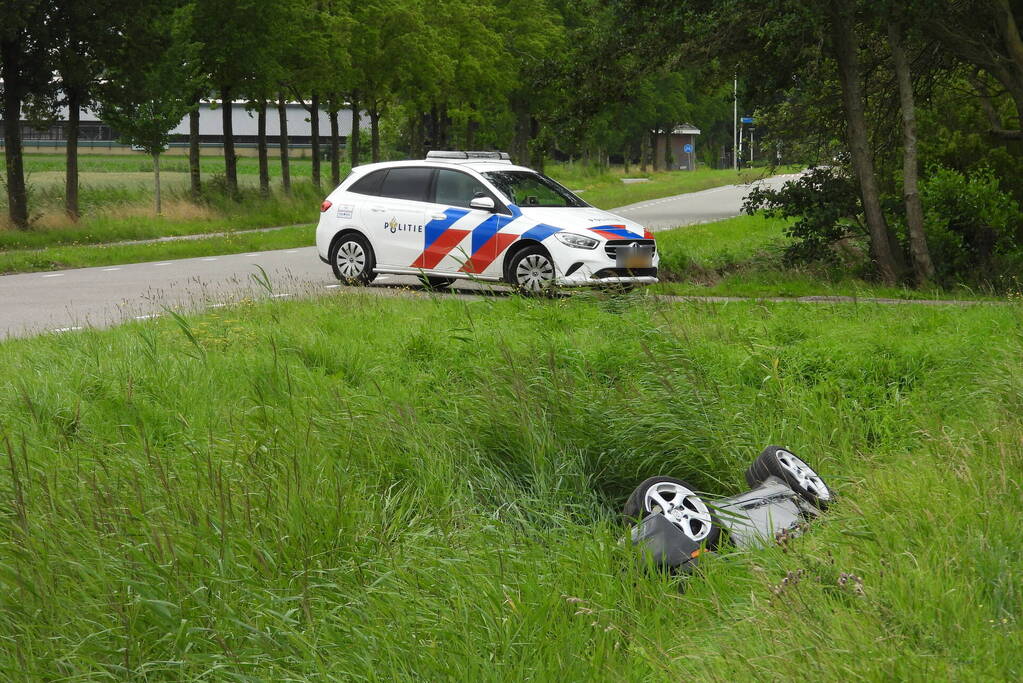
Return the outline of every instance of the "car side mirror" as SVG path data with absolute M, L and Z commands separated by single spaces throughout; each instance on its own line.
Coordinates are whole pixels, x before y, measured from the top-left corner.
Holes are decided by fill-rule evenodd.
M 496 204 L 492 197 L 486 196 L 478 196 L 471 199 L 469 206 L 473 209 L 495 212 Z

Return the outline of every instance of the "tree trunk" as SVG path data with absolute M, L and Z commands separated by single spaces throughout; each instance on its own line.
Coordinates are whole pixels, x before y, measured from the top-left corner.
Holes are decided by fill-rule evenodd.
M 529 163 L 529 148 L 530 116 L 528 104 L 520 100 L 516 100 L 512 106 L 515 117 L 514 137 L 511 154 L 515 163 L 526 165 Z
M 67 93 L 68 117 L 66 128 L 66 169 L 65 192 L 65 210 L 68 217 L 72 222 L 77 222 L 79 218 L 79 183 L 78 160 L 78 146 L 80 123 L 80 111 L 81 99 L 78 92 L 73 88 L 69 88 Z
M 640 171 L 644 174 L 648 173 L 649 167 L 648 168 L 649 148 L 649 139 L 648 134 L 644 132 L 640 141 Z
M 857 50 L 858 46 L 852 9 L 844 0 L 831 0 L 829 5 L 831 35 L 847 122 L 847 133 L 852 161 L 858 181 L 865 218 L 870 236 L 871 252 L 883 282 L 892 285 L 897 282 L 902 271 L 900 253 L 897 248 L 893 250 L 893 236 L 886 222 L 880 203 L 880 194 L 875 175 L 874 161 L 869 143 Z
M 1007 67 L 1014 77 L 1008 87 L 1016 105 L 1019 118 L 1018 127 L 1023 128 L 1023 38 L 1016 20 L 1012 3 L 1008 0 L 995 0 L 999 13 L 998 24 L 1008 53 L 1011 58 L 1011 64 Z
M 472 150 L 475 145 L 475 135 L 478 124 L 469 116 L 466 121 L 465 144 L 465 149 Z
M 269 164 L 268 160 L 267 137 L 266 131 L 267 123 L 267 102 L 265 98 L 258 99 L 257 122 L 257 143 L 259 174 L 260 192 L 263 197 L 268 197 L 270 193 Z
M 333 102 L 329 114 L 330 130 L 331 179 L 332 187 L 337 187 L 340 183 L 340 141 L 338 111 L 334 108 L 338 105 Z
M 903 189 L 910 249 L 913 263 L 914 278 L 919 287 L 934 277 L 934 267 L 930 256 L 923 225 L 923 211 L 918 189 L 918 162 L 914 96 L 909 61 L 903 44 L 901 28 L 893 21 L 888 24 L 889 42 L 899 91 L 903 138 Z
M 629 174 L 630 168 L 631 141 L 629 142 L 624 145 L 623 150 L 623 172 L 626 176 Z
M 312 179 L 313 185 L 317 188 L 321 188 L 321 167 L 320 146 L 319 123 L 319 107 L 320 101 L 318 93 L 314 91 L 311 96 L 311 102 L 307 110 L 310 114 L 311 134 L 312 174 Z
M 160 152 L 157 151 L 152 153 L 154 167 L 155 201 L 155 212 L 158 217 L 162 214 L 161 197 L 160 166 Z
M 286 195 L 291 195 L 291 186 L 288 129 L 287 124 L 287 103 L 283 90 L 278 95 L 279 140 L 282 189 Z
M 197 98 L 195 104 L 195 108 L 189 112 L 189 161 L 190 189 L 193 200 L 199 200 L 202 191 L 201 180 L 200 157 L 200 120 L 198 107 L 199 103 Z
M 349 156 L 352 168 L 359 165 L 361 156 L 360 143 L 360 128 L 361 120 L 359 100 L 357 92 L 351 99 L 351 110 L 352 120 L 350 137 L 348 146 L 350 151 Z
M 371 129 L 371 142 L 372 160 L 375 164 L 380 161 L 380 149 L 379 124 L 380 112 L 375 106 L 369 110 Z
M 3 93 L 3 108 L 6 172 L 6 184 L 10 222 L 14 228 L 24 230 L 29 228 L 27 196 L 24 177 L 21 125 L 22 84 L 20 78 L 20 44 L 15 41 L 0 41 L 0 73 L 5 85 Z
M 450 136 L 450 127 L 451 121 L 448 112 L 448 108 L 446 102 L 438 108 L 438 138 L 442 149 L 451 149 Z
M 232 105 L 232 94 L 229 86 L 223 86 L 221 90 L 223 134 L 223 148 L 225 164 L 225 177 L 228 193 L 234 198 L 237 194 L 238 189 L 237 178 L 237 160 L 235 153 L 233 134 Z

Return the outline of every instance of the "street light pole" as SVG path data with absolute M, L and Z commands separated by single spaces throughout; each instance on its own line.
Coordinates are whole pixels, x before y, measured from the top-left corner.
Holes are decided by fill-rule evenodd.
M 734 78 L 733 87 L 733 169 L 737 171 L 738 169 L 738 127 L 737 104 L 737 73 Z

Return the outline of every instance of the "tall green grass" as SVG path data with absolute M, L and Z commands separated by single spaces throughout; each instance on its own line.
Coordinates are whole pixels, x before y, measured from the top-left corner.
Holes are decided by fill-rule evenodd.
M 667 306 L 635 298 L 532 301 L 512 297 L 466 301 L 426 295 L 409 300 L 345 294 L 310 302 L 250 304 L 203 315 L 0 344 L 0 586 L 0 669 L 9 679 L 221 679 L 439 680 L 848 679 L 1016 679 L 1023 671 L 1018 647 L 1023 599 L 1019 514 L 1023 402 L 1023 312 L 1017 307 L 891 309 L 874 306 L 721 305 Z M 681 475 L 714 495 L 739 491 L 743 467 L 768 443 L 787 444 L 816 464 L 842 500 L 807 536 L 779 547 L 712 558 L 691 581 L 644 572 L 621 539 L 620 505 L 632 486 L 653 473 Z
M 193 204 L 184 191 L 172 192 L 166 199 L 166 214 L 156 217 L 146 200 L 128 199 L 123 204 L 108 206 L 105 210 L 84 214 L 78 224 L 24 231 L 0 230 L 0 251 L 12 251 L 61 246 L 99 244 L 122 241 L 151 239 L 159 237 L 200 234 L 304 223 L 316 220 L 324 192 L 309 183 L 294 183 L 290 196 L 277 191 L 265 199 L 251 188 L 244 190 L 238 198 L 232 198 L 220 192 L 209 191 L 198 204 Z M 117 196 L 116 188 L 106 199 Z

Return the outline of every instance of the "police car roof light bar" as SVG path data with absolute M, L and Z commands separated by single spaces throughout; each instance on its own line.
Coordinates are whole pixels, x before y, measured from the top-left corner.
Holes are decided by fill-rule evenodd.
M 511 157 L 507 152 L 487 151 L 473 151 L 451 150 L 430 150 L 427 155 L 426 159 L 458 159 L 462 160 L 475 159 L 490 159 L 504 161 L 510 161 Z

